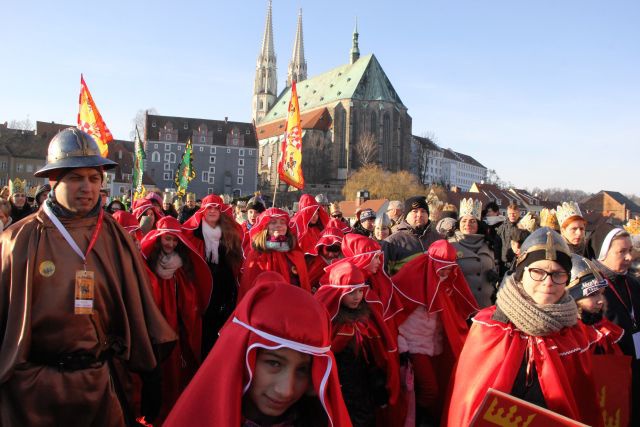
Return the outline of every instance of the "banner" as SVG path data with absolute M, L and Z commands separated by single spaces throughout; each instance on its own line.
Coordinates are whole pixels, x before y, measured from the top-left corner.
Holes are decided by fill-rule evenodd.
M 176 192 L 176 196 L 183 197 L 186 193 L 189 183 L 196 175 L 196 173 L 192 163 L 193 159 L 192 141 L 190 137 L 186 144 L 183 156 L 175 177 Z
M 107 158 L 108 152 L 108 143 L 112 141 L 113 137 L 102 118 L 97 108 L 89 90 L 81 73 L 81 89 L 79 99 L 78 128 L 93 136 L 99 147 L 102 156 Z
M 133 184 L 132 182 L 133 192 L 133 201 L 144 197 L 146 193 L 146 190 L 143 184 L 144 166 L 144 160 L 146 159 L 146 155 L 144 149 L 137 126 L 136 127 L 136 133 L 134 151 L 134 153 Z
M 291 96 L 288 108 L 288 114 L 284 137 L 282 144 L 280 160 L 278 166 L 278 172 L 281 180 L 294 187 L 301 190 L 304 188 L 304 178 L 302 168 L 302 132 L 300 120 L 300 113 L 296 86 L 296 82 L 292 81 Z
M 623 355 L 594 355 L 593 360 L 593 374 L 599 405 L 605 426 L 621 427 L 630 425 L 631 399 L 631 356 Z

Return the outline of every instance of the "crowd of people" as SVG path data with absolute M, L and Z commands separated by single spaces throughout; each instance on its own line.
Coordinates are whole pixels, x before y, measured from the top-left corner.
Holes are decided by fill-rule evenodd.
M 556 209 L 523 215 L 518 205 L 509 205 L 503 217 L 497 204 L 464 198 L 459 205 L 432 209 L 423 195 L 388 202 L 386 212 L 361 209 L 352 225 L 325 195 L 301 195 L 296 212 L 267 205 L 259 194 L 233 206 L 214 193 L 200 199 L 190 192 L 184 201 L 152 192 L 128 204 L 101 194 L 104 172 L 117 164 L 100 156 L 95 140 L 78 129 L 68 128 L 51 140 L 46 165 L 34 174 L 50 180 L 28 200 L 24 181 L 16 179 L 0 195 L 0 254 L 0 426 L 119 426 L 150 425 L 183 426 L 465 426 L 471 424 L 490 387 L 590 426 L 610 425 L 600 392 L 599 374 L 622 372 L 623 399 L 618 402 L 630 425 L 640 425 L 640 284 L 633 263 L 640 221 L 632 219 L 622 227 L 607 221 L 589 225 L 576 202 L 564 201 Z M 595 361 L 607 355 L 617 355 L 605 367 Z

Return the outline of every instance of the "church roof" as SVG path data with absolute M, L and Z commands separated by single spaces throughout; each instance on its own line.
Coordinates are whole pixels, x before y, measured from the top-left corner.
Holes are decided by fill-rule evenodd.
M 308 111 L 301 114 L 301 125 L 302 129 L 328 130 L 331 124 L 331 117 L 325 106 L 312 111 Z M 271 122 L 267 124 L 257 126 L 257 139 L 262 140 L 276 136 L 280 136 L 284 135 L 286 123 L 286 119 L 283 119 Z
M 387 101 L 396 103 L 404 106 L 378 61 L 372 53 L 362 57 L 352 64 L 346 64 L 306 80 L 297 83 L 297 90 L 301 112 L 310 110 L 324 105 L 331 104 L 344 99 L 353 99 L 365 101 Z M 291 88 L 287 87 L 281 94 L 272 108 L 263 119 L 261 123 L 265 123 L 286 118 Z

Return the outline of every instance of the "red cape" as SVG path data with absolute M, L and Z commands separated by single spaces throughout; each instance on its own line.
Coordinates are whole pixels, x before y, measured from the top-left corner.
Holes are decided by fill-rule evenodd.
M 320 206 L 313 196 L 307 194 L 303 194 L 300 199 L 297 212 L 290 221 L 290 227 L 294 232 L 298 240 L 298 244 L 304 254 L 313 253 L 316 244 L 320 236 L 320 234 L 327 225 L 329 221 L 329 216 L 322 206 Z M 318 217 L 317 225 L 311 225 L 310 221 L 317 211 Z
M 453 427 L 469 425 L 488 388 L 493 388 L 506 393 L 510 393 L 528 346 L 533 350 L 533 357 L 542 392 L 548 409 L 583 423 L 596 426 L 602 423 L 591 373 L 591 353 L 589 349 L 595 340 L 593 333 L 581 322 L 572 327 L 563 329 L 558 333 L 544 337 L 531 337 L 519 331 L 512 324 L 491 320 L 497 307 L 493 306 L 484 309 L 476 315 L 458 362 L 454 377 L 454 385 L 449 407 L 447 425 Z
M 238 299 L 239 302 L 247 292 L 253 287 L 255 280 L 259 274 L 265 271 L 273 271 L 282 275 L 287 283 L 292 283 L 292 278 L 293 274 L 292 267 L 296 270 L 300 286 L 304 290 L 311 292 L 310 284 L 306 265 L 303 253 L 295 248 L 287 252 L 270 251 L 264 252 L 253 250 L 250 251 L 243 264 Z

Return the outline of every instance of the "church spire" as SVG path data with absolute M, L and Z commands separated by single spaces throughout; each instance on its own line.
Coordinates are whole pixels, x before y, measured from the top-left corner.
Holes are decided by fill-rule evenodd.
M 298 16 L 296 36 L 294 42 L 292 57 L 289 65 L 287 81 L 287 87 L 291 86 L 292 81 L 298 82 L 307 79 L 307 66 L 304 54 L 303 34 L 302 25 L 302 9 L 300 9 Z
M 359 37 L 357 25 L 357 18 L 356 16 L 356 21 L 355 28 L 353 33 L 352 46 L 350 53 L 350 63 L 352 64 L 356 62 L 360 57 L 360 53 L 358 45 L 358 37 Z
M 274 104 L 277 96 L 277 81 L 276 58 L 273 39 L 272 14 L 272 1 L 269 0 L 265 27 L 260 54 L 258 55 L 256 73 L 254 85 L 253 106 L 252 119 L 257 123 L 265 116 Z

